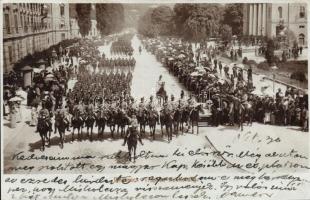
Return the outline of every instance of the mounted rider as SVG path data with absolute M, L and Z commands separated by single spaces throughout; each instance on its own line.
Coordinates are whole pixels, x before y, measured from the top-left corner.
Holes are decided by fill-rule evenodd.
M 141 116 L 143 111 L 147 110 L 146 109 L 146 106 L 144 101 L 144 97 L 143 96 L 140 100 L 140 102 L 138 106 L 138 115 Z
M 76 103 L 76 104 L 73 109 L 74 113 L 75 114 L 79 113 L 80 114 L 84 113 L 84 106 L 82 102 L 82 101 L 77 100 Z
M 141 135 L 140 134 L 137 128 L 138 126 L 138 124 L 137 119 L 135 115 L 133 115 L 131 119 L 130 125 L 129 126 L 126 132 L 126 134 L 124 138 L 124 143 L 122 144 L 124 147 L 129 137 L 133 134 L 134 134 L 142 145 L 144 145 L 142 141 Z
M 196 105 L 196 103 L 192 95 L 190 94 L 189 98 L 187 102 L 187 105 L 190 110 L 194 109 Z
M 157 91 L 156 89 L 157 93 L 156 93 L 158 97 L 159 94 L 159 96 L 165 92 L 165 87 L 164 89 L 165 83 L 166 82 L 162 81 L 162 74 L 161 76 L 160 74 L 159 79 L 157 82 Z
M 41 120 L 43 120 L 46 124 L 47 122 L 48 128 L 49 126 L 49 131 L 52 132 L 52 125 L 50 117 L 50 113 L 49 113 L 48 109 L 47 109 L 45 104 L 46 104 L 44 100 L 42 102 L 42 109 L 39 111 L 38 116 L 38 121 Z M 39 124 L 38 122 L 36 132 L 38 132 L 38 124 Z
M 184 97 L 184 92 L 182 89 L 180 96 L 179 103 L 181 107 L 181 108 L 185 108 L 187 103 L 185 98 Z
M 68 117 L 68 113 L 64 105 L 62 104 L 61 103 L 55 112 L 55 122 L 56 122 L 61 119 L 63 119 L 65 122 L 67 129 L 67 131 L 70 131 L 69 128 L 70 123 Z M 56 133 L 56 124 L 55 127 L 54 133 Z
M 174 95 L 171 95 L 170 102 L 169 100 L 167 106 L 170 111 L 175 111 L 177 107 L 177 103 L 175 101 Z
M 151 95 L 150 98 L 149 102 L 147 106 L 147 110 L 149 111 L 155 109 L 156 108 L 156 104 L 155 104 L 153 95 Z

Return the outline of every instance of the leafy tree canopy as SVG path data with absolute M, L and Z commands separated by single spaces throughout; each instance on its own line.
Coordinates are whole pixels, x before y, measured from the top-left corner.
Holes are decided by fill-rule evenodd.
M 84 37 L 89 34 L 89 32 L 91 28 L 91 20 L 90 16 L 91 12 L 91 4 L 76 4 L 76 6 L 77 20 L 80 32 L 83 38 Z
M 222 24 L 226 24 L 232 27 L 232 34 L 235 35 L 239 35 L 242 33 L 243 23 L 243 4 L 239 4 L 229 4 L 225 5 L 223 20 Z

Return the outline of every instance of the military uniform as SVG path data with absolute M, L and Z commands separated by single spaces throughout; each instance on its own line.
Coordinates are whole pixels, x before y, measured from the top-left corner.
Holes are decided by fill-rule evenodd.
M 43 108 L 39 111 L 38 118 L 39 120 L 43 120 L 43 119 L 48 123 L 49 131 L 52 131 L 52 124 L 50 118 L 50 114 L 48 110 L 49 109 Z M 37 128 L 36 132 L 38 132 L 38 125 Z
M 66 121 L 67 131 L 69 131 L 69 125 L 70 123 L 68 119 L 68 114 L 66 109 L 64 108 L 58 108 L 55 112 L 55 122 L 60 119 L 64 119 L 65 123 Z M 54 133 L 56 133 L 56 125 L 55 123 L 55 128 Z
M 152 100 L 151 99 L 147 106 L 147 108 L 149 111 L 155 109 L 156 107 L 155 102 Z
M 137 138 L 142 145 L 143 145 L 142 139 L 140 133 L 139 133 L 137 128 L 138 124 L 136 117 L 134 116 L 132 119 L 131 124 L 128 128 L 126 132 L 126 134 L 124 138 L 124 140 L 123 147 L 126 144 L 127 140 L 130 136 L 132 134 L 136 135 Z

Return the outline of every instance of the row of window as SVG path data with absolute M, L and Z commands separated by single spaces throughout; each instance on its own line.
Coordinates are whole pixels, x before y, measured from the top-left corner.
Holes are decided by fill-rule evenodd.
M 301 18 L 305 18 L 305 7 L 304 6 L 300 6 L 299 11 L 299 17 Z M 283 17 L 282 12 L 283 10 L 281 6 L 279 6 L 278 9 L 278 14 L 280 19 Z
M 33 3 L 19 3 L 19 6 L 25 9 L 37 11 L 40 11 L 41 7 L 42 9 L 43 4 Z M 16 4 L 15 2 L 14 4 Z
M 24 14 L 20 13 L 20 19 L 21 27 L 24 27 L 24 30 L 27 34 L 29 25 L 32 29 L 32 31 L 39 31 L 43 29 L 51 28 L 49 23 L 43 23 L 40 18 L 34 18 L 32 15 L 30 20 L 30 16 L 27 17 L 26 14 Z M 5 14 L 4 15 L 5 27 L 8 34 L 11 34 L 10 17 L 11 16 L 7 13 Z M 16 15 L 14 15 L 14 21 L 15 29 L 15 33 L 19 33 L 18 27 L 18 16 Z M 44 4 L 26 4 L 28 9 L 29 5 L 31 9 L 39 9 L 39 7 Z M 60 15 L 63 17 L 65 14 L 65 8 L 64 4 L 60 4 Z M 64 28 L 65 26 L 64 24 L 60 24 L 60 28 Z M 22 4 L 22 6 L 25 7 L 25 3 Z
M 50 28 L 50 23 L 46 23 L 42 22 L 40 18 L 36 18 L 28 16 L 28 18 L 26 15 L 20 14 L 20 26 L 19 26 L 18 21 L 18 16 L 16 15 L 14 15 L 14 23 L 15 33 L 19 33 L 19 27 L 20 27 L 23 28 L 24 28 L 24 32 L 27 33 L 28 31 L 28 27 L 32 28 L 32 31 L 39 31 L 45 29 Z M 8 14 L 4 14 L 4 18 L 5 28 L 7 32 L 7 34 L 11 34 L 12 33 L 10 19 L 10 15 Z
M 30 3 L 31 4 L 27 3 L 19 3 L 19 6 L 24 8 L 27 9 L 25 8 L 32 10 L 40 12 L 42 11 L 44 4 Z M 59 5 L 60 9 L 60 15 L 63 16 L 64 16 L 65 12 L 65 8 L 64 4 L 61 4 Z

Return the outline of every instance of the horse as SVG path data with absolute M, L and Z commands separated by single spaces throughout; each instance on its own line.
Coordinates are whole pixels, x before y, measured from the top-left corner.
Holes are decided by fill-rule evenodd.
M 166 112 L 165 121 L 166 130 L 168 137 L 168 138 L 169 143 L 172 139 L 172 133 L 173 121 L 173 117 L 172 113 Z
M 100 133 L 103 137 L 104 129 L 105 131 L 105 127 L 107 120 L 106 112 L 105 114 L 104 111 L 103 112 L 102 110 L 98 112 L 96 118 L 96 122 L 95 126 L 98 126 L 98 137 L 99 139 L 99 135 Z
M 246 103 L 239 102 L 238 107 L 238 124 L 242 132 L 243 130 L 243 124 L 246 119 L 247 121 L 247 125 L 252 125 L 253 112 L 252 105 L 248 102 L 244 102 Z
M 84 120 L 83 119 L 78 113 L 75 113 L 72 118 L 71 120 L 72 128 L 73 129 L 72 132 L 72 141 L 74 141 L 74 130 L 77 129 L 78 131 L 78 139 L 80 136 L 80 131 L 83 127 Z
M 117 127 L 117 133 L 119 133 L 119 127 L 121 130 L 121 135 L 122 137 L 125 132 L 125 129 L 126 125 L 130 124 L 129 123 L 129 119 L 125 112 L 119 111 L 117 114 L 117 123 L 116 121 Z
M 85 118 L 85 123 L 87 130 L 87 136 L 89 136 L 89 128 L 90 130 L 90 140 L 92 140 L 93 128 L 94 124 L 96 119 L 93 113 L 88 113 Z
M 196 106 L 192 109 L 191 110 L 189 114 L 189 118 L 191 125 L 192 130 L 192 134 L 194 134 L 194 127 L 196 124 L 197 128 L 197 135 L 198 133 L 198 125 L 199 117 L 199 113 L 202 109 L 201 105 L 197 105 L 199 106 Z
M 172 139 L 172 134 L 173 118 L 173 114 L 169 112 L 165 109 L 161 111 L 160 118 L 161 128 L 162 134 L 163 136 L 163 126 L 167 127 L 166 128 L 166 130 L 168 138 L 168 142 L 170 142 Z
M 134 161 L 135 163 L 136 155 L 137 142 L 138 140 L 137 133 L 133 132 L 138 130 L 134 129 L 136 130 L 134 130 L 130 128 L 127 130 L 129 135 L 127 139 L 127 143 L 129 155 L 129 161 L 131 161 L 131 153 L 133 150 L 134 156 Z
M 184 132 L 184 123 L 187 127 L 189 123 L 189 118 L 190 112 L 188 108 L 187 107 L 182 109 L 180 122 L 182 133 Z
M 174 132 L 178 134 L 179 128 L 180 128 L 180 124 L 182 116 L 182 112 L 180 108 L 177 108 L 173 114 L 173 118 Z
M 115 130 L 116 122 L 116 118 L 115 120 L 116 116 L 116 112 L 113 110 L 112 110 L 108 112 L 108 117 L 107 124 L 110 128 L 110 130 L 112 138 L 115 136 L 113 135 Z
M 60 138 L 60 142 L 61 148 L 63 148 L 65 133 L 65 129 L 66 131 L 67 124 L 63 115 L 62 117 L 58 117 L 55 121 L 55 127 L 57 127 Z
M 155 134 L 156 126 L 158 119 L 158 114 L 154 111 L 150 111 L 148 114 L 148 122 L 150 130 L 150 134 L 153 138 L 154 141 L 155 139 Z
M 40 118 L 38 121 L 38 131 L 40 135 L 41 138 L 43 151 L 45 150 L 45 139 L 48 140 L 48 144 L 50 144 L 50 133 L 48 138 L 47 132 L 48 134 L 50 127 L 49 129 L 49 125 L 46 119 L 44 118 Z
M 164 82 L 159 89 L 156 94 L 156 96 L 159 102 L 159 105 L 161 105 L 165 102 L 164 101 L 167 97 L 167 93 L 164 88 Z
M 145 128 L 148 120 L 147 119 L 148 114 L 146 110 L 142 110 L 144 111 L 140 111 L 137 117 L 137 118 L 139 125 L 140 129 L 140 133 L 145 133 Z

